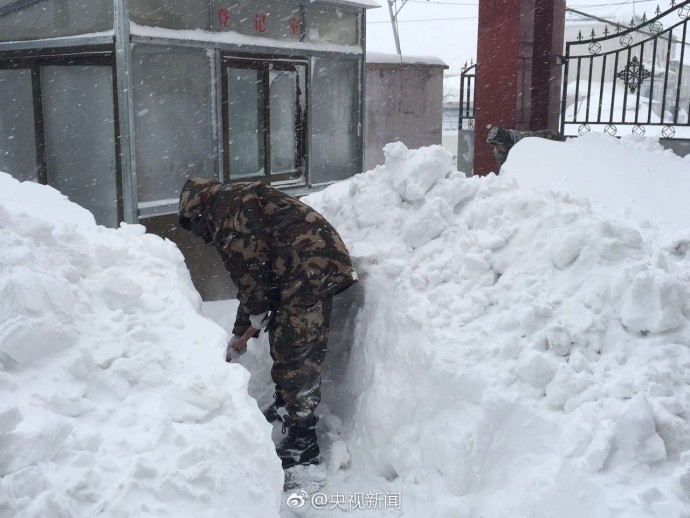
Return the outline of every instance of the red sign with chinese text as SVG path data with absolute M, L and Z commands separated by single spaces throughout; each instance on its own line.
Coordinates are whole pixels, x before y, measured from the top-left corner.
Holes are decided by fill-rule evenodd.
M 298 18 L 294 16 L 290 19 L 289 24 L 290 28 L 293 35 L 299 35 L 301 31 L 301 24 L 299 18 Z
M 267 15 L 263 13 L 257 13 L 255 19 L 255 30 L 258 32 L 263 33 L 267 31 L 266 24 L 267 26 Z
M 225 27 L 229 26 L 230 18 L 230 13 L 228 9 L 226 8 L 220 8 L 218 11 L 218 20 L 221 27 Z

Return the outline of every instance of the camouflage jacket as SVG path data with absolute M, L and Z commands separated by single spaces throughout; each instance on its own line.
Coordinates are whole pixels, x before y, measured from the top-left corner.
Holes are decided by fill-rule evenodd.
M 316 303 L 319 299 L 333 295 L 347 288 L 356 280 L 347 248 L 333 227 L 317 212 L 295 198 L 259 182 L 239 182 L 225 185 L 196 177 L 186 183 L 180 202 L 180 213 L 192 217 L 200 215 L 237 289 L 240 303 L 233 333 L 242 334 L 249 325 L 248 315 L 277 309 L 278 301 L 290 299 L 307 306 Z M 196 202 L 197 193 L 204 202 Z M 185 197 L 185 189 L 192 195 Z

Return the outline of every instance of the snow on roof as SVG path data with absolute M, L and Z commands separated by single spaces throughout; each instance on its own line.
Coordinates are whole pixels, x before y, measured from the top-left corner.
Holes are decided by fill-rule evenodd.
M 18 50 L 26 48 L 34 48 L 43 46 L 76 45 L 75 40 L 88 40 L 88 44 L 105 43 L 112 43 L 115 34 L 113 30 L 104 31 L 75 35 L 62 36 L 51 38 L 44 38 L 28 40 L 17 40 L 0 42 L 0 50 Z
M 366 57 L 366 62 L 373 64 L 402 64 L 430 65 L 448 68 L 448 65 L 441 59 L 434 56 L 419 56 L 405 55 L 401 56 L 397 54 L 382 53 L 376 52 L 367 52 Z
M 352 54 L 362 54 L 362 48 L 358 45 L 345 45 L 326 43 L 315 43 L 292 41 L 284 41 L 240 34 L 234 31 L 212 32 L 199 29 L 191 30 L 177 30 L 143 26 L 132 22 L 130 32 L 135 36 L 188 41 L 194 41 L 206 43 L 223 44 L 257 47 L 297 49 L 301 50 L 333 52 Z
M 613 19 L 608 22 L 604 22 L 600 20 L 589 19 L 577 14 L 566 13 L 565 24 L 566 28 L 570 26 L 579 26 L 584 25 L 588 26 L 597 27 L 607 25 L 614 26 L 619 25 L 623 26 L 627 28 L 629 23 L 629 19 L 627 22 L 623 19 Z

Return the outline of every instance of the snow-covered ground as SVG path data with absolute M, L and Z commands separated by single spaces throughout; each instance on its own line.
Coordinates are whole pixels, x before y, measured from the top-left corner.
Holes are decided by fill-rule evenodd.
M 286 493 L 269 437 L 279 440 L 279 430 L 265 424 L 247 392 L 265 405 L 271 392 L 266 338 L 255 339 L 238 366 L 222 363 L 224 328 L 229 327 L 236 301 L 200 304 L 176 247 L 129 225 L 115 231 L 97 227 L 88 215 L 46 187 L 18 183 L 0 174 L 0 231 L 5 245 L 0 251 L 0 347 L 3 362 L 0 371 L 0 516 L 106 515 L 119 516 L 323 516 L 347 512 L 359 516 L 523 518 L 687 518 L 690 514 L 690 208 L 690 160 L 670 155 L 650 140 L 588 136 L 563 143 L 524 138 L 512 151 L 501 177 L 471 178 L 452 170 L 449 154 L 440 147 L 408 150 L 401 144 L 388 145 L 386 164 L 306 198 L 336 226 L 352 252 L 361 281 L 338 301 L 318 427 L 325 460 L 320 466 L 291 470 Z M 358 313 L 345 316 L 348 302 L 361 298 Z

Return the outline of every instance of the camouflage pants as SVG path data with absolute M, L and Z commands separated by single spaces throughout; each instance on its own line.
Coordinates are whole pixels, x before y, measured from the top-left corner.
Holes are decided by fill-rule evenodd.
M 274 362 L 271 373 L 273 381 L 281 388 L 287 411 L 291 418 L 303 418 L 313 413 L 321 399 L 321 385 L 322 365 L 326 354 L 332 304 L 332 297 L 315 302 L 297 299 L 283 301 L 268 326 L 271 356 Z

